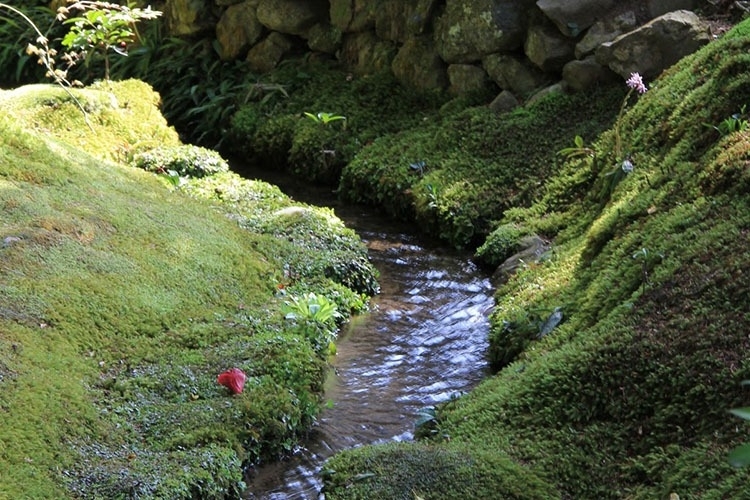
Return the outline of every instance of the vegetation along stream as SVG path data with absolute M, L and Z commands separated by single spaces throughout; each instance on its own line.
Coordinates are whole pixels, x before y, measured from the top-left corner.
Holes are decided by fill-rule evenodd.
M 371 313 L 354 319 L 341 333 L 326 393 L 327 404 L 306 444 L 289 460 L 250 471 L 246 499 L 312 499 L 320 497 L 322 482 L 319 476 L 326 458 L 343 449 L 382 441 L 412 439 L 419 412 L 473 388 L 487 373 L 487 347 L 488 315 L 494 303 L 489 277 L 472 263 L 468 255 L 444 249 L 423 241 L 404 228 L 376 215 L 351 207 L 335 207 L 337 215 L 358 232 L 367 245 L 373 262 L 380 272 L 381 293 L 371 301 Z M 298 199 L 304 196 L 283 185 L 286 192 Z M 308 189 L 303 198 L 310 198 Z

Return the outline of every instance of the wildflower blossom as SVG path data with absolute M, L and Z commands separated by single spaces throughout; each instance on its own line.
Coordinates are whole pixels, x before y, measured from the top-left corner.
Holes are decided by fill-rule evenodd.
M 640 74 L 636 72 L 637 73 L 631 73 L 630 78 L 626 82 L 627 86 L 632 89 L 636 90 L 638 93 L 643 94 L 647 91 L 647 87 L 646 87 Z

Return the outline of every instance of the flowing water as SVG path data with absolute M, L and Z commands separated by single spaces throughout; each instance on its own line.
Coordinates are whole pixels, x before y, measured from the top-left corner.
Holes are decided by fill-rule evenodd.
M 371 313 L 353 319 L 340 335 L 325 397 L 328 402 L 309 438 L 289 460 L 248 471 L 248 487 L 243 498 L 269 500 L 322 498 L 319 474 L 325 460 L 340 450 L 365 444 L 412 439 L 417 412 L 422 408 L 440 403 L 471 389 L 487 374 L 488 364 L 485 356 L 487 347 L 488 315 L 494 304 L 489 277 L 475 266 L 467 255 L 420 242 L 419 238 L 383 218 L 345 207 L 334 207 L 337 215 L 359 234 L 368 247 L 371 260 L 380 272 L 381 293 L 371 301 Z

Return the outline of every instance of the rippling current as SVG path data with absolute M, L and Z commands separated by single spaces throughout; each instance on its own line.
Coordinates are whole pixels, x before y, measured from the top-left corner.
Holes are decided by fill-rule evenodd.
M 371 313 L 354 318 L 340 334 L 325 397 L 328 402 L 309 438 L 289 460 L 250 471 L 247 478 L 248 486 L 243 498 L 270 500 L 303 499 L 323 499 L 319 474 L 325 460 L 338 451 L 365 444 L 412 439 L 417 410 L 442 402 L 471 389 L 487 374 L 488 364 L 486 358 L 489 313 L 494 304 L 490 278 L 475 266 L 467 255 L 420 243 L 417 237 L 379 217 L 357 213 L 350 208 L 335 208 L 337 215 L 356 231 L 367 245 L 372 262 L 380 272 L 381 293 L 371 301 Z

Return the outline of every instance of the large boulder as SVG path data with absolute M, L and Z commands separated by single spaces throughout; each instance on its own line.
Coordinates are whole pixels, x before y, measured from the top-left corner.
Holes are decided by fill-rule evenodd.
M 270 30 L 286 34 L 297 35 L 305 37 L 312 26 L 323 21 L 327 21 L 328 6 L 325 0 L 260 0 L 257 9 L 257 19 Z
M 556 25 L 560 32 L 567 36 L 576 37 L 586 29 L 594 24 L 597 20 L 601 18 L 617 4 L 617 0 L 539 0 L 535 3 L 543 13 Z
M 476 92 L 486 91 L 493 87 L 492 83 L 484 69 L 476 65 L 458 64 L 448 65 L 447 71 L 450 84 L 449 91 L 455 95 L 464 95 Z
M 409 36 L 422 35 L 430 25 L 433 12 L 438 4 L 438 0 L 415 0 L 411 2 L 405 2 L 401 0 L 384 0 L 379 6 L 375 14 L 375 25 L 377 34 L 380 38 L 396 42 L 404 42 Z
M 636 13 L 630 9 L 611 18 L 603 19 L 597 22 L 588 29 L 581 40 L 576 44 L 575 53 L 576 58 L 581 59 L 589 55 L 594 54 L 595 50 L 603 43 L 612 41 L 623 34 L 631 31 L 637 27 L 637 20 Z
M 490 77 L 501 89 L 510 91 L 517 96 L 524 99 L 551 83 L 551 78 L 527 59 L 520 59 L 514 56 L 506 54 L 493 54 L 484 58 L 482 63 L 484 68 Z
M 673 11 L 682 10 L 693 10 L 697 7 L 698 1 L 696 0 L 647 0 L 647 6 L 648 12 L 651 18 L 655 18 Z
M 535 24 L 529 28 L 524 46 L 524 51 L 529 60 L 532 62 L 544 72 L 555 72 L 561 70 L 566 63 L 574 58 L 574 44 L 572 40 L 564 36 L 554 27 L 547 24 Z
M 346 34 L 343 38 L 342 45 L 338 55 L 343 64 L 359 74 L 369 74 L 378 72 L 389 68 L 396 54 L 397 50 L 396 45 L 392 42 L 385 41 L 380 39 L 372 31 Z
M 664 70 L 710 41 L 707 25 L 693 12 L 682 10 L 669 13 L 659 17 L 639 28 L 601 45 L 596 51 L 596 60 L 601 64 L 607 66 L 625 79 L 632 73 L 636 72 L 649 79 L 656 77 Z
M 614 81 L 618 76 L 608 68 L 601 65 L 596 61 L 594 56 L 591 55 L 583 59 L 571 61 L 564 66 L 562 70 L 562 78 L 569 88 L 576 91 L 583 91 L 594 87 L 599 84 Z
M 308 47 L 314 51 L 330 54 L 335 54 L 340 47 L 342 42 L 342 32 L 336 27 L 327 23 L 319 23 L 309 28 L 307 36 Z
M 191 36 L 204 34 L 214 31 L 217 20 L 213 15 L 209 7 L 208 3 L 203 0 L 169 0 L 164 6 L 163 11 L 169 34 L 175 36 Z
M 246 60 L 252 70 L 260 73 L 264 73 L 270 71 L 275 68 L 284 57 L 294 46 L 293 41 L 287 36 L 277 32 L 271 32 L 266 38 L 251 48 L 248 53 Z
M 259 41 L 264 32 L 264 26 L 257 20 L 256 11 L 259 0 L 246 0 L 246 1 L 229 6 L 224 12 L 216 26 L 216 37 L 221 49 L 220 57 L 224 60 L 233 60 L 243 56 L 250 46 Z
M 533 4 L 533 0 L 477 0 L 470 2 L 462 0 L 447 0 L 445 11 L 435 22 L 435 39 L 438 52 L 447 63 L 473 63 L 492 53 L 518 50 L 523 45 L 527 14 Z
M 397 79 L 403 83 L 419 89 L 429 90 L 446 88 L 449 83 L 445 64 L 436 52 L 433 40 L 428 36 L 409 38 L 399 50 L 392 63 L 391 70 Z
M 354 32 L 363 32 L 374 28 L 375 24 L 375 15 L 377 11 L 377 3 L 370 0 L 330 0 L 329 10 L 330 22 L 343 33 Z

